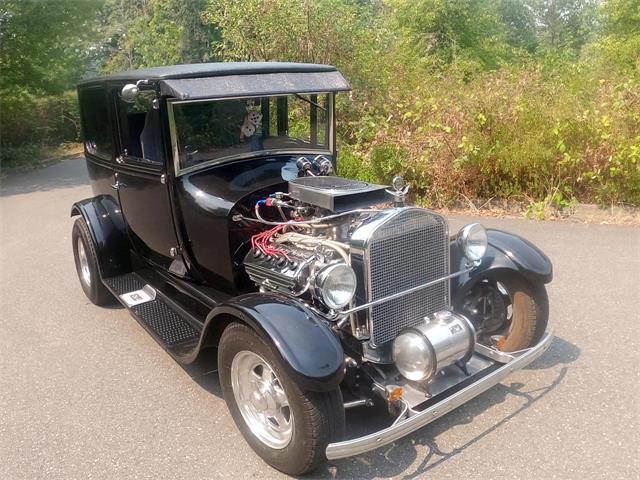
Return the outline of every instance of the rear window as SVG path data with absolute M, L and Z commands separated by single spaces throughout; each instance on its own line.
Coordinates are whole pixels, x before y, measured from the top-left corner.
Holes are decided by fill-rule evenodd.
M 107 97 L 103 88 L 98 87 L 96 88 L 81 89 L 80 94 L 81 116 L 84 144 L 87 152 L 107 158 L 111 158 L 113 154 L 113 142 L 111 129 L 109 121 L 109 114 Z

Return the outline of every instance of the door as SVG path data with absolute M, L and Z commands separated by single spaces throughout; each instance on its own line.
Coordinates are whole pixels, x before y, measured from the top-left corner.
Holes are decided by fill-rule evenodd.
M 175 231 L 168 187 L 165 180 L 160 127 L 160 117 L 154 92 L 142 91 L 132 103 L 124 102 L 115 91 L 116 112 L 119 134 L 119 155 L 116 161 L 116 170 L 114 186 L 117 190 L 120 204 L 134 249 L 142 256 L 156 265 L 178 274 L 185 274 L 182 260 L 176 260 L 178 241 Z

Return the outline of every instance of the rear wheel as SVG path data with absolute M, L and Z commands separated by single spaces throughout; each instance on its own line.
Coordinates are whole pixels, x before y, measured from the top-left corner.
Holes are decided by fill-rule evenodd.
M 290 475 L 301 475 L 314 469 L 324 460 L 326 447 L 330 442 L 339 440 L 344 431 L 345 419 L 342 396 L 339 389 L 329 392 L 305 392 L 288 376 L 280 359 L 271 346 L 244 324 L 234 323 L 226 328 L 220 341 L 218 352 L 218 362 L 221 386 L 226 403 L 237 426 L 246 440 L 258 455 L 270 465 Z
M 531 347 L 541 339 L 547 327 L 549 311 L 548 299 L 545 287 L 541 284 L 532 284 L 523 278 L 515 276 L 510 276 L 502 278 L 487 278 L 477 283 L 468 295 L 464 298 L 459 307 L 473 322 L 478 333 L 479 342 L 493 344 L 502 351 L 515 351 Z
M 80 283 L 85 294 L 91 302 L 97 305 L 106 305 L 112 303 L 114 299 L 112 295 L 103 284 L 99 275 L 97 255 L 94 244 L 87 225 L 83 218 L 77 218 L 73 226 L 72 233 L 72 244 L 76 269 Z

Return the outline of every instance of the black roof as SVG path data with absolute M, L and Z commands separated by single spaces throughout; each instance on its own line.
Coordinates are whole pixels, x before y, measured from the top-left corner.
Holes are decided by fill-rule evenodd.
M 82 80 L 78 85 L 83 85 L 113 81 L 135 81 L 144 79 L 153 80 L 200 78 L 234 75 L 282 73 L 296 73 L 329 72 L 336 71 L 335 66 L 305 63 L 267 62 L 217 62 L 154 67 L 118 73 L 105 76 L 95 77 Z

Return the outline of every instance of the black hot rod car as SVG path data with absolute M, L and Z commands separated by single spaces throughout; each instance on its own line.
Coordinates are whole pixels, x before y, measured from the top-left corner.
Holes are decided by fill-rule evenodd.
M 446 219 L 434 211 L 405 204 L 408 186 L 397 176 L 389 187 L 336 177 L 335 95 L 351 88 L 340 73 L 329 65 L 270 63 L 215 63 L 152 68 L 85 80 L 78 87 L 86 161 L 94 196 L 72 205 L 72 244 L 79 281 L 88 299 L 99 306 L 116 298 L 178 362 L 192 363 L 203 349 L 216 347 L 220 384 L 231 415 L 250 446 L 269 464 L 289 474 L 304 474 L 326 458 L 336 459 L 363 453 L 399 439 L 461 405 L 543 354 L 553 337 L 547 332 L 548 304 L 545 286 L 552 278 L 552 264 L 540 250 L 522 237 L 471 223 L 451 236 Z M 375 406 L 389 411 L 387 427 L 356 439 L 345 433 L 345 410 Z

